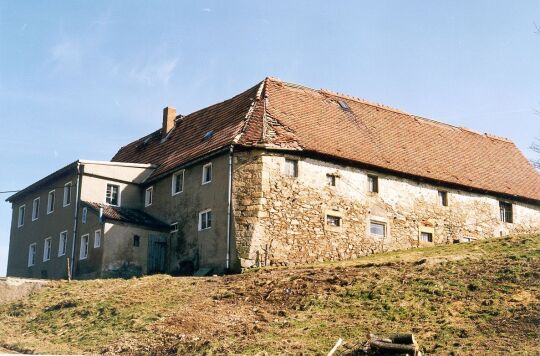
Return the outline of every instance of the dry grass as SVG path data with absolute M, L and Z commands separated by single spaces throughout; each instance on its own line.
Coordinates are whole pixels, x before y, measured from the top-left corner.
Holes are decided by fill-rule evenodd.
M 340 336 L 346 341 L 343 352 L 364 340 L 367 332 L 386 333 L 411 331 L 415 333 L 423 350 L 431 354 L 536 353 L 540 352 L 540 236 L 522 236 L 509 238 L 381 254 L 351 261 L 293 268 L 262 269 L 235 276 L 200 278 L 175 278 L 167 276 L 156 276 L 127 280 L 104 280 L 77 282 L 55 282 L 19 302 L 0 305 L 0 346 L 21 351 L 47 353 L 174 353 L 255 354 L 263 350 L 271 354 L 295 353 L 312 354 L 325 354 Z

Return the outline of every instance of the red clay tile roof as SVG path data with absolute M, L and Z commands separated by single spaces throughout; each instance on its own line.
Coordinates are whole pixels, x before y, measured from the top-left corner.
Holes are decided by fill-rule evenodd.
M 99 213 L 101 207 L 103 210 L 103 216 L 105 219 L 123 222 L 146 227 L 153 229 L 166 230 L 170 228 L 170 226 L 142 211 L 136 209 L 121 207 L 117 207 L 99 203 L 84 201 L 81 202 Z
M 294 150 L 317 153 L 405 174 L 476 189 L 540 201 L 540 175 L 511 141 L 493 136 L 481 134 L 411 115 L 395 109 L 325 90 L 316 90 L 270 78 L 260 84 L 233 98 L 184 117 L 164 143 L 160 143 L 159 131 L 153 132 L 145 148 L 139 148 L 145 138 L 136 141 L 123 148 L 113 157 L 113 161 L 152 163 L 159 166 L 153 176 L 159 175 L 196 158 L 232 144 L 249 147 L 263 145 L 268 148 Z M 215 135 L 209 140 L 203 142 L 202 137 L 212 129 Z M 339 101 L 346 103 L 348 108 L 344 109 L 340 106 Z

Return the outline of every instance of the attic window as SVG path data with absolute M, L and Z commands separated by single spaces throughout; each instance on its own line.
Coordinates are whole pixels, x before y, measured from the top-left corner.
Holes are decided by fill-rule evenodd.
M 214 133 L 214 132 L 215 131 L 211 130 L 209 131 L 204 135 L 203 140 L 204 141 L 208 140 L 213 137 Z
M 350 108 L 346 102 L 342 100 L 338 100 L 338 104 L 339 104 L 342 110 L 346 111 L 350 111 Z

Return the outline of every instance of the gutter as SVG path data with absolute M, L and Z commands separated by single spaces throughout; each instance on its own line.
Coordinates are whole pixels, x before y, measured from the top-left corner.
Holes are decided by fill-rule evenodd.
M 77 167 L 76 165 L 77 173 L 76 187 L 75 208 L 74 214 L 73 233 L 72 246 L 70 266 L 70 273 L 68 276 L 68 280 L 71 280 L 74 273 L 74 258 L 75 254 L 76 240 L 78 224 L 78 214 L 80 198 L 80 190 L 81 184 L 80 186 L 81 172 L 81 165 L 80 161 L 77 161 Z
M 226 271 L 229 272 L 230 270 L 230 257 L 231 251 L 230 244 L 232 223 L 231 225 L 232 213 L 232 178 L 233 156 L 233 145 L 230 145 L 229 150 L 228 174 L 228 196 L 227 219 L 227 242 L 226 265 Z

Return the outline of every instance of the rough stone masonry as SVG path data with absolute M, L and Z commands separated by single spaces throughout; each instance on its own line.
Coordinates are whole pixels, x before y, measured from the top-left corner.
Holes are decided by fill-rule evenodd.
M 540 212 L 532 206 L 512 201 L 513 222 L 502 222 L 500 214 L 500 198 L 441 187 L 377 172 L 330 163 L 326 161 L 298 156 L 294 154 L 273 153 L 262 150 L 236 153 L 233 186 L 236 243 L 241 264 L 244 268 L 267 265 L 290 265 L 348 259 L 384 251 L 409 248 L 433 244 L 443 244 L 511 234 L 540 231 Z M 285 172 L 285 159 L 297 162 L 297 176 L 288 176 Z M 368 174 L 378 177 L 378 192 L 370 192 L 368 188 Z M 441 205 L 437 197 L 440 191 L 447 195 L 447 206 Z M 371 228 L 374 224 L 382 230 L 374 234 Z M 422 236 L 429 236 L 432 241 L 426 241 Z

